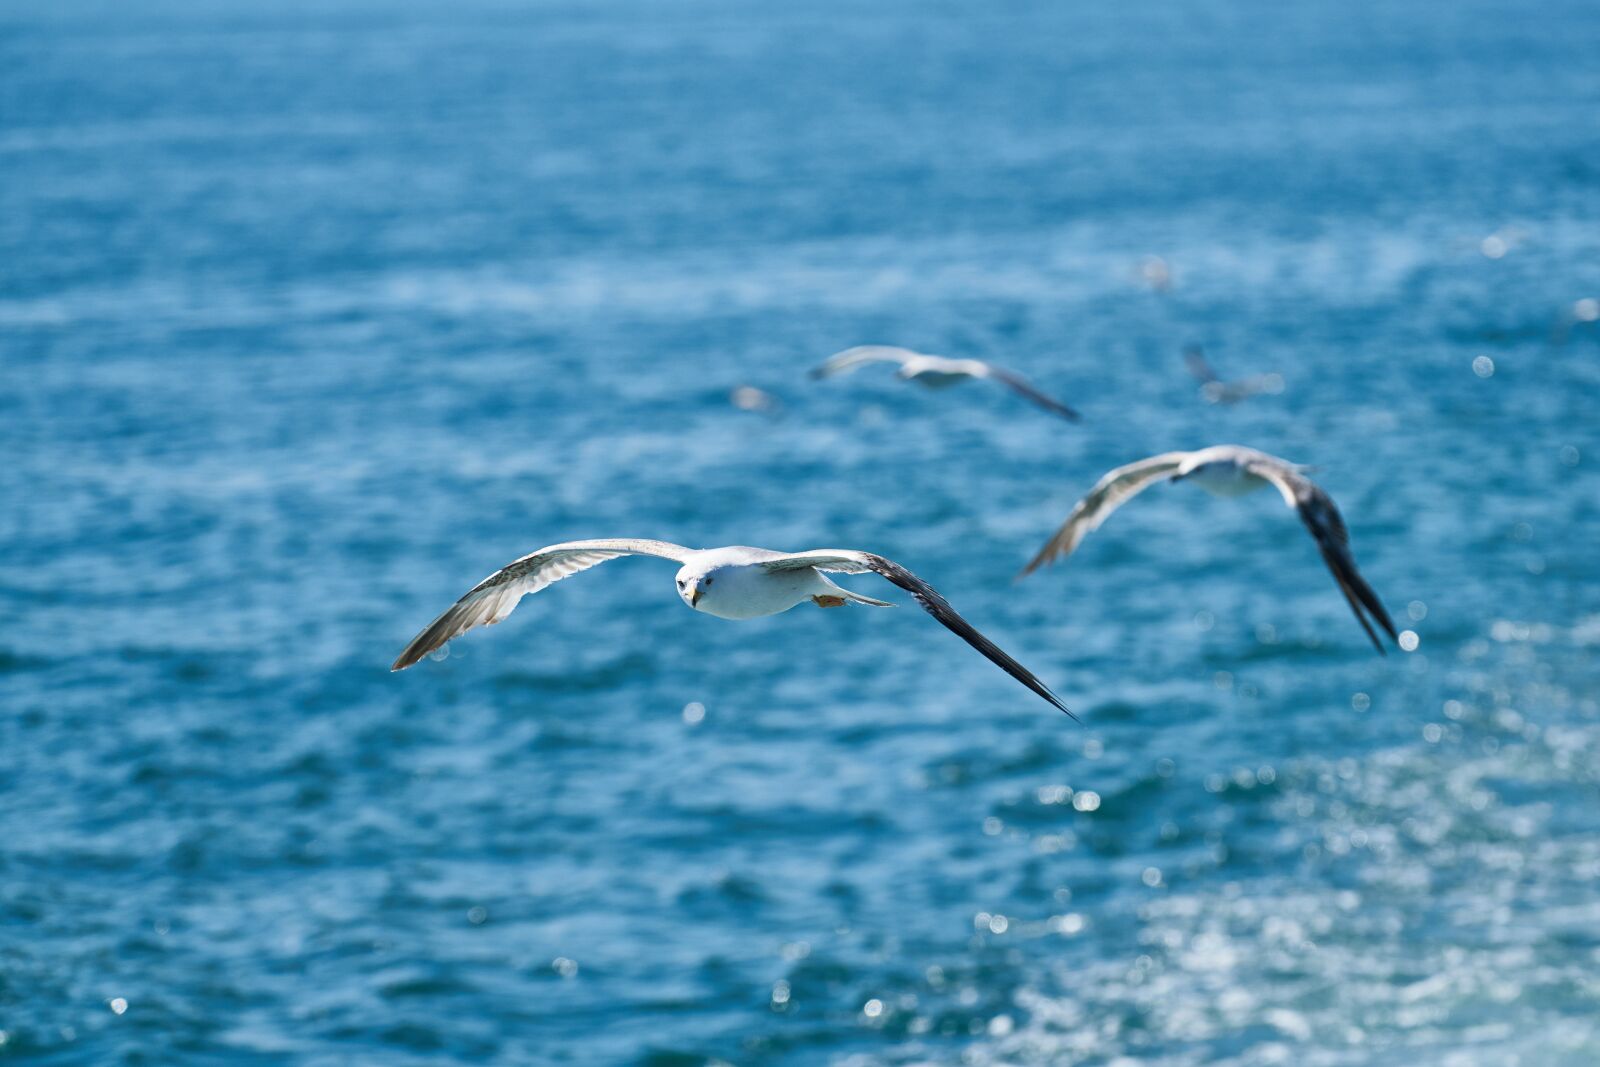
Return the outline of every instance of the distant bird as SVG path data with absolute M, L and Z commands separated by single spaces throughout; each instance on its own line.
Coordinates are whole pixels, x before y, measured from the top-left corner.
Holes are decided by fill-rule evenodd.
M 1161 454 L 1116 468 L 1105 475 L 1073 509 L 1065 523 L 1021 572 L 1019 577 L 1074 551 L 1085 535 L 1096 528 L 1118 507 L 1158 481 L 1192 481 L 1215 496 L 1240 496 L 1270 484 L 1279 490 L 1286 503 L 1297 511 L 1354 614 L 1381 655 L 1385 651 L 1366 616 L 1375 619 L 1391 639 L 1398 639 L 1391 617 L 1356 568 L 1348 546 L 1348 531 L 1331 497 L 1304 475 L 1300 466 L 1253 449 L 1234 445 L 1222 445 L 1191 452 L 1178 451 Z
M 827 609 L 851 603 L 882 607 L 894 606 L 836 585 L 822 573 L 876 573 L 911 594 L 930 615 L 1024 685 L 1063 712 L 1073 715 L 1048 687 L 963 619 L 934 588 L 892 560 L 869 553 L 839 548 L 790 553 L 740 546 L 696 550 L 665 542 L 637 539 L 599 539 L 569 542 L 543 548 L 512 563 L 483 580 L 419 633 L 391 666 L 394 671 L 405 669 L 457 636 L 479 626 L 498 623 L 511 613 L 521 597 L 608 560 L 629 555 L 649 555 L 681 563 L 676 580 L 678 594 L 692 609 L 726 619 L 746 619 L 779 614 L 807 601 Z
M 1284 384 L 1282 376 L 1276 373 L 1258 375 L 1232 382 L 1223 381 L 1209 362 L 1200 346 L 1190 345 L 1184 349 L 1184 359 L 1191 373 L 1201 384 L 1201 395 L 1210 403 L 1231 405 L 1251 396 L 1263 393 L 1275 395 L 1282 392 Z
M 771 393 L 752 385 L 740 385 L 729 391 L 728 400 L 735 407 L 746 412 L 776 414 L 782 407 L 781 401 Z
M 1164 293 L 1170 290 L 1173 284 L 1173 272 L 1167 260 L 1158 255 L 1148 255 L 1141 260 L 1138 270 L 1139 280 L 1154 291 Z
M 837 353 L 811 372 L 811 377 L 819 379 L 855 370 L 864 364 L 882 362 L 899 364 L 898 378 L 931 387 L 939 388 L 974 379 L 989 379 L 999 382 L 1046 410 L 1072 421 L 1078 421 L 1080 417 L 1077 412 L 1040 392 L 1021 376 L 977 359 L 956 359 L 920 353 L 896 346 L 867 345 L 853 347 Z

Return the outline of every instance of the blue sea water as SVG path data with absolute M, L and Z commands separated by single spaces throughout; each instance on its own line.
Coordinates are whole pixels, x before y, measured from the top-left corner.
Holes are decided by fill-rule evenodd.
M 1227 1065 L 1594 1064 L 1600 1047 L 1600 323 L 1600 76 L 1600 24 L 1588 3 L 875 3 L 104 3 L 58 0 L 0 9 L 0 868 L 0 1061 L 53 1064 Z M 544 543 L 613 535 L 790 548 L 862 546 L 901 560 L 1064 695 L 1086 726 L 1051 710 L 917 611 L 810 610 L 737 625 L 684 610 L 661 562 L 623 560 L 559 585 L 402 675 L 387 666 L 414 631 L 485 573 Z M 1374 655 L 1299 525 L 1273 493 L 1219 501 L 1184 485 L 1151 489 L 1050 572 L 1011 578 L 1104 469 L 1155 451 L 1234 441 L 1309 463 L 1347 516 L 1357 560 L 1417 650 Z M 874 371 L 814 384 L 804 370 L 835 349 L 869 340 L 1000 360 L 1085 412 L 1074 427 L 989 386 L 927 392 Z M 1281 373 L 1285 391 L 1228 407 L 1204 404 L 1179 354 L 1199 342 L 1226 376 Z M 765 388 L 782 406 L 761 414 L 728 403 L 734 386 Z M 852 586 L 905 599 L 869 575 Z

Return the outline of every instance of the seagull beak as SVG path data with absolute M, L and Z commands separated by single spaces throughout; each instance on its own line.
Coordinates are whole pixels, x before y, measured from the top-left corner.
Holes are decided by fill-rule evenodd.
M 691 587 L 689 598 L 690 607 L 696 607 L 703 594 L 703 587 L 696 581 Z

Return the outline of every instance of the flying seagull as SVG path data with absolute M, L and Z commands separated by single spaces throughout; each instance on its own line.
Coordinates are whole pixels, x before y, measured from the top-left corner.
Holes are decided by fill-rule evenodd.
M 391 666 L 394 671 L 405 669 L 467 630 L 500 622 L 510 614 L 522 596 L 611 559 L 631 555 L 653 556 L 681 563 L 676 580 L 678 594 L 692 609 L 722 618 L 738 620 L 779 614 L 809 600 L 824 609 L 855 603 L 879 607 L 894 606 L 838 586 L 822 573 L 875 573 L 910 593 L 929 614 L 1013 677 L 1060 710 L 1073 715 L 1048 687 L 960 616 L 936 589 L 893 561 L 871 553 L 837 548 L 790 553 L 740 546 L 698 550 L 660 541 L 637 539 L 594 539 L 555 544 L 518 559 L 483 580 L 419 633 Z
M 774 395 L 753 385 L 741 385 L 729 390 L 728 401 L 739 410 L 756 413 L 777 414 L 782 408 L 782 402 Z
M 1080 417 L 1077 412 L 1040 392 L 1021 376 L 983 361 L 972 359 L 957 359 L 925 354 L 894 346 L 866 345 L 853 347 L 837 353 L 811 372 L 811 377 L 820 379 L 855 370 L 864 364 L 882 362 L 900 364 L 897 377 L 931 387 L 944 387 L 972 379 L 988 379 L 997 381 L 1046 410 L 1072 421 L 1078 421 Z
M 1208 403 L 1232 405 L 1251 396 L 1262 393 L 1277 394 L 1283 392 L 1283 377 L 1276 373 L 1258 375 L 1236 381 L 1223 381 L 1209 362 L 1200 346 L 1191 344 L 1183 351 L 1185 362 L 1192 375 L 1201 383 L 1201 393 Z
M 1022 571 L 1022 576 L 1075 550 L 1085 535 L 1098 527 L 1116 508 L 1158 481 L 1192 481 L 1215 496 L 1240 496 L 1269 484 L 1278 489 L 1288 506 L 1296 509 L 1350 607 L 1380 654 L 1385 651 L 1366 616 L 1373 618 L 1392 639 L 1397 639 L 1396 629 L 1381 602 L 1357 570 L 1348 546 L 1348 531 L 1331 497 L 1304 475 L 1302 467 L 1259 451 L 1237 445 L 1223 445 L 1190 452 L 1169 452 L 1131 463 L 1108 472 L 1073 509 L 1065 523 Z

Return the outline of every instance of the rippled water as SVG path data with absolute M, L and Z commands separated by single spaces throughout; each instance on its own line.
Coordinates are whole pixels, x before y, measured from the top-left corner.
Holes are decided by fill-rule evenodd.
M 0 13 L 0 612 L 0 1059 L 57 1063 L 1085 1064 L 1590 1064 L 1600 1059 L 1600 326 L 1588 320 L 1600 295 L 1600 26 L 1587 4 L 915 5 L 567 4 L 109 5 L 69 1 Z M 386 666 L 420 625 L 483 574 L 542 543 L 607 534 L 792 548 L 859 544 L 908 564 L 1063 694 L 1086 728 L 1050 710 L 916 611 L 799 611 L 738 625 L 684 611 L 661 563 L 625 560 L 551 589 L 444 659 L 392 676 Z M 1219 502 L 1186 486 L 1158 487 L 1116 516 L 1065 565 L 1014 586 L 1010 578 L 1102 470 L 1146 453 L 1232 440 L 1312 464 L 1349 519 L 1357 560 L 1419 649 L 1375 657 L 1294 518 L 1272 493 Z M 984 386 L 930 393 L 872 372 L 811 384 L 803 370 L 834 349 L 872 339 L 1004 360 L 1086 413 L 1071 427 Z M 1198 341 L 1227 376 L 1281 372 L 1286 390 L 1226 409 L 1202 403 L 1178 353 Z M 773 392 L 781 409 L 751 414 L 727 402 L 738 384 Z

